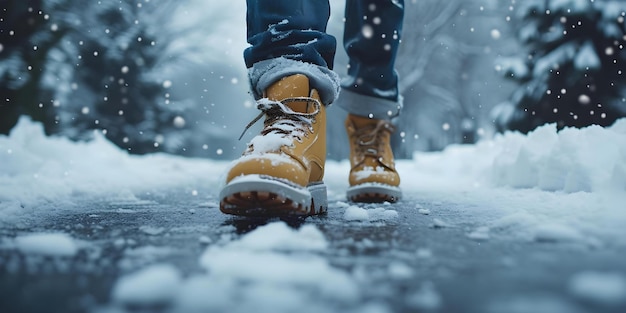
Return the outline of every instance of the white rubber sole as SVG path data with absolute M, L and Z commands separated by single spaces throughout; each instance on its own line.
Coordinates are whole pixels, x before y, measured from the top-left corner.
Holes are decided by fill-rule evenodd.
M 369 183 L 352 186 L 347 189 L 347 200 L 354 202 L 376 203 L 387 202 L 398 202 L 402 197 L 401 188 L 383 184 Z
M 283 180 L 263 175 L 246 175 L 232 180 L 220 191 L 220 210 L 224 213 L 233 215 L 266 217 L 281 216 L 305 216 L 321 214 L 327 212 L 327 192 L 325 184 L 320 181 L 309 185 L 305 188 L 300 187 Z

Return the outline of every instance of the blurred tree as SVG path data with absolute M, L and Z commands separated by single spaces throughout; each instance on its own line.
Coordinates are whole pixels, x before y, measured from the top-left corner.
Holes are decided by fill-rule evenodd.
M 545 123 L 556 123 L 559 129 L 567 126 L 582 127 L 594 124 L 605 126 L 612 124 L 616 119 L 626 116 L 626 78 L 624 74 L 626 58 L 624 47 L 626 36 L 624 21 L 626 5 L 623 1 L 551 0 L 527 0 L 518 9 L 518 36 L 520 41 L 528 47 L 529 53 L 522 58 L 504 59 L 499 61 L 502 73 L 507 77 L 522 84 L 513 94 L 509 102 L 501 104 L 493 111 L 498 130 L 517 130 L 526 133 Z
M 485 128 L 490 129 L 489 110 L 510 93 L 509 86 L 502 87 L 502 78 L 492 70 L 495 56 L 512 51 L 517 51 L 517 42 L 506 35 L 509 28 L 506 16 L 509 12 L 509 5 L 504 5 L 501 0 L 422 0 L 405 2 L 406 8 L 403 37 L 398 59 L 398 69 L 400 76 L 400 88 L 405 100 L 404 110 L 398 121 L 400 132 L 394 134 L 393 140 L 395 156 L 402 158 L 411 158 L 415 150 L 439 150 L 456 143 L 473 143 L 483 135 Z
M 20 115 L 29 115 L 35 120 L 43 122 L 47 134 L 61 134 L 74 139 L 90 138 L 93 130 L 102 130 L 106 137 L 116 144 L 135 153 L 163 151 L 163 135 L 184 124 L 176 119 L 181 113 L 179 108 L 168 104 L 165 80 L 154 73 L 159 62 L 168 57 L 163 52 L 173 33 L 164 31 L 162 24 L 167 14 L 171 14 L 176 1 L 162 1 L 158 2 L 138 1 L 29 0 L 25 1 L 3 1 L 1 6 L 0 33 L 0 89 L 4 98 L 0 106 L 0 132 L 8 133 Z
M 165 7 L 171 9 L 172 2 L 163 2 L 156 6 L 149 2 L 119 1 L 103 1 L 95 3 L 80 1 L 68 1 L 60 11 L 69 14 L 82 13 L 78 24 L 72 32 L 70 42 L 78 43 L 78 46 L 66 47 L 62 49 L 66 55 L 72 56 L 72 51 L 77 50 L 78 58 L 75 62 L 71 83 L 65 88 L 56 88 L 56 99 L 64 99 L 60 111 L 59 123 L 64 125 L 62 133 L 73 138 L 80 138 L 90 133 L 86 130 L 98 129 L 103 131 L 106 137 L 118 146 L 123 147 L 134 153 L 145 153 L 162 150 L 162 134 L 169 132 L 175 127 L 174 120 L 180 113 L 176 107 L 169 106 L 162 78 L 150 76 L 156 65 L 163 58 L 161 45 L 156 42 L 166 36 L 157 38 L 159 22 L 148 16 Z M 58 71 L 50 74 L 54 77 L 62 77 Z
M 36 121 L 46 122 L 45 132 L 50 133 L 55 131 L 56 126 L 53 120 L 54 113 L 49 106 L 45 106 L 41 101 L 39 89 L 46 57 L 52 48 L 59 43 L 64 33 L 49 31 L 48 15 L 43 13 L 43 0 L 25 0 L 23 1 L 2 1 L 0 8 L 0 93 L 2 97 L 0 101 L 0 134 L 7 134 L 16 123 L 20 115 L 29 115 Z

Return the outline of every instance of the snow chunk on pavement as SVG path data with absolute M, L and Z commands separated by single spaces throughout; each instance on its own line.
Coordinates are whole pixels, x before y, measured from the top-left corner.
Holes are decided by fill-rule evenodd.
M 156 304 L 165 304 L 170 303 L 177 297 L 182 281 L 180 272 L 174 267 L 168 264 L 153 265 L 126 276 L 121 277 L 116 283 L 112 291 L 112 297 L 113 301 L 123 304 L 147 305 Z
M 328 243 L 321 231 L 313 225 L 308 224 L 304 225 L 297 230 L 295 230 L 283 222 L 276 222 L 258 228 L 250 235 L 242 237 L 239 241 L 236 241 L 231 244 L 231 248 L 239 248 L 253 250 L 285 250 L 289 251 L 298 250 L 323 250 L 327 248 Z
M 569 281 L 569 289 L 572 294 L 581 299 L 595 302 L 600 304 L 611 305 L 626 303 L 626 277 L 619 273 L 597 272 L 589 271 L 575 274 Z
M 28 254 L 38 254 L 50 256 L 59 256 L 70 257 L 75 255 L 79 249 L 77 244 L 74 239 L 67 234 L 63 233 L 33 233 L 16 237 L 14 241 L 17 249 L 23 253 Z
M 408 306 L 417 310 L 424 311 L 431 311 L 439 309 L 441 307 L 442 303 L 441 295 L 436 291 L 434 286 L 432 282 L 424 282 L 417 291 L 407 297 L 406 302 Z
M 433 223 L 430 225 L 431 227 L 436 229 L 441 228 L 446 228 L 453 227 L 453 225 L 449 223 L 438 218 L 433 218 Z
M 395 279 L 407 279 L 412 277 L 414 273 L 414 270 L 408 265 L 403 262 L 397 261 L 393 261 L 389 264 L 388 268 L 388 272 L 389 276 Z
M 384 220 L 382 221 L 397 219 L 398 217 L 398 212 L 395 210 L 388 210 L 383 208 L 365 209 L 355 205 L 352 205 L 347 208 L 343 215 L 344 220 L 351 221 L 377 221 Z
M 324 257 L 315 254 L 326 250 L 328 244 L 322 233 L 313 225 L 304 225 L 298 230 L 290 229 L 283 221 L 262 226 L 236 240 L 222 246 L 216 245 L 209 247 L 201 257 L 200 264 L 208 270 L 207 282 L 220 285 L 223 290 L 222 294 L 231 300 L 224 302 L 226 307 L 215 307 L 215 303 L 204 303 L 202 298 L 195 302 L 207 309 L 223 309 L 236 312 L 245 312 L 247 308 L 255 308 L 265 312 L 274 307 L 285 308 L 280 311 L 300 310 L 302 304 L 296 299 L 305 299 L 313 296 L 320 299 L 321 303 L 330 301 L 334 303 L 355 303 L 359 296 L 358 285 L 348 273 L 332 266 Z M 237 304 L 234 308 L 233 303 Z
M 489 235 L 490 229 L 487 227 L 482 226 L 484 227 L 479 227 L 471 232 L 467 234 L 467 237 L 474 240 L 481 241 L 490 239 L 490 233 Z
M 273 252 L 258 252 L 224 249 L 210 249 L 202 256 L 201 263 L 216 279 L 232 279 L 250 284 L 268 284 L 283 288 L 289 288 L 298 286 L 304 290 L 309 289 L 315 293 L 320 293 L 326 297 L 339 299 L 352 298 L 356 296 L 355 286 L 346 274 L 332 267 L 327 261 L 320 257 L 301 255 L 289 255 Z
M 582 239 L 583 237 L 577 230 L 568 226 L 554 223 L 549 223 L 545 224 L 539 225 L 535 228 L 535 240 L 541 242 L 565 242 L 578 241 Z
M 349 206 L 344 213 L 344 219 L 350 221 L 368 221 L 369 219 L 369 215 L 366 209 L 353 205 L 354 206 Z

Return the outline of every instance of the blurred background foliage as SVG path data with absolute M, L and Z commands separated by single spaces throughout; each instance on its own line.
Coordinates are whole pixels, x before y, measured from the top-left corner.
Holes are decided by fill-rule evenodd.
M 99 0 L 0 0 L 0 134 L 8 134 L 23 115 L 43 123 L 47 134 L 65 136 L 75 140 L 89 140 L 95 131 L 103 133 L 110 141 L 132 153 L 164 152 L 197 157 L 232 158 L 241 152 L 245 143 L 235 141 L 241 129 L 256 113 L 248 88 L 241 52 L 245 45 L 245 3 L 186 0 Z M 552 0 L 499 1 L 495 0 L 407 0 L 405 24 L 398 64 L 405 105 L 393 143 L 398 157 L 411 159 L 413 152 L 439 150 L 456 143 L 473 143 L 501 131 L 514 130 L 527 132 L 544 123 L 580 127 L 593 124 L 605 126 L 626 115 L 626 85 L 622 71 L 626 59 L 624 22 L 626 6 L 625 1 Z M 346 158 L 343 124 L 344 112 L 330 114 L 329 133 L 335 140 L 329 141 L 329 156 L 337 159 Z M 333 0 L 329 31 L 341 41 L 344 1 Z M 348 61 L 340 45 L 335 66 L 341 76 Z

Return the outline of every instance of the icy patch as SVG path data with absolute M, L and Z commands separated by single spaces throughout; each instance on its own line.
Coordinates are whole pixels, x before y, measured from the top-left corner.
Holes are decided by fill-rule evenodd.
M 586 312 L 578 308 L 578 306 L 563 299 L 556 297 L 544 295 L 540 295 L 536 296 L 520 296 L 512 298 L 499 299 L 490 304 L 485 312 L 490 313 L 499 313 L 503 312 L 512 313 L 526 313 L 530 312 L 537 313 L 581 313 Z
M 175 251 L 172 247 L 153 246 L 149 245 L 147 246 L 143 246 L 125 250 L 124 254 L 127 256 L 136 257 L 153 257 L 166 256 L 171 254 Z
M 613 305 L 626 303 L 626 278 L 622 273 L 594 272 L 590 271 L 588 272 L 581 272 L 574 275 L 569 282 L 569 290 L 572 294 L 581 299 L 607 305 Z
M 351 221 L 384 221 L 393 220 L 398 218 L 398 212 L 395 210 L 388 210 L 383 208 L 365 209 L 355 205 L 353 205 L 346 208 L 343 216 L 344 220 Z
M 151 305 L 171 303 L 177 297 L 182 281 L 181 275 L 175 267 L 165 264 L 153 265 L 126 276 L 121 277 L 116 283 L 112 290 L 112 299 L 114 302 L 126 305 Z
M 34 254 L 50 256 L 71 257 L 77 253 L 79 249 L 75 240 L 67 234 L 63 233 L 33 233 L 30 234 L 19 236 L 14 239 L 15 248 L 16 248 L 21 252 L 27 254 Z

